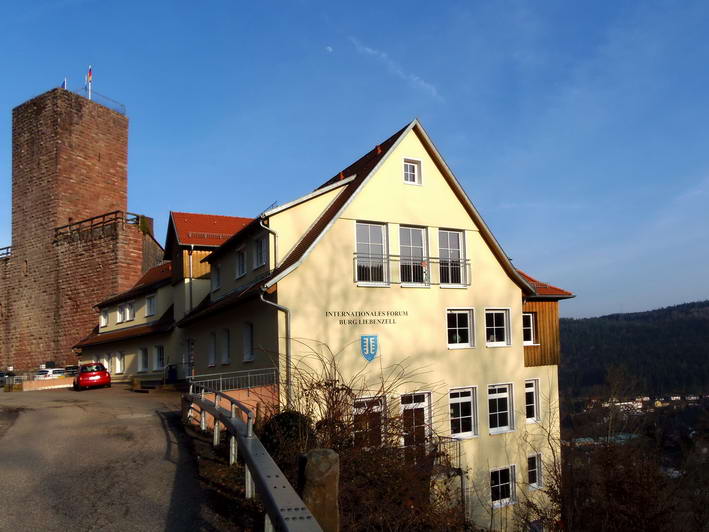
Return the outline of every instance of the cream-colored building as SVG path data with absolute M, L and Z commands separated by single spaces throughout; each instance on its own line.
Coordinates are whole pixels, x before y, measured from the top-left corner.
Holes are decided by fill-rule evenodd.
M 472 519 L 501 529 L 511 524 L 515 504 L 542 491 L 545 465 L 559 449 L 550 447 L 548 435 L 558 433 L 558 301 L 574 295 L 531 278 L 513 266 L 418 121 L 412 122 L 307 196 L 268 211 L 246 225 L 200 262 L 209 266 L 210 283 L 207 297 L 176 320 L 198 375 L 246 375 L 276 367 L 284 401 L 291 401 L 297 375 L 312 363 L 314 354 L 335 353 L 339 370 L 347 378 L 361 377 L 363 395 L 373 396 L 381 411 L 402 412 L 409 444 L 434 434 L 459 440 L 466 474 L 467 511 Z M 398 365 L 417 375 L 383 397 L 377 397 L 383 375 Z

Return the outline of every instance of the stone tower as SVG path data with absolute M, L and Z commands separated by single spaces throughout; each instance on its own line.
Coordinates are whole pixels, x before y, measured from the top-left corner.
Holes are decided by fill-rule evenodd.
M 152 237 L 152 219 L 127 213 L 127 160 L 128 120 L 126 116 L 64 89 L 53 89 L 13 109 L 12 129 L 12 246 L 0 252 L 0 368 L 32 369 L 47 361 L 62 365 L 74 361 L 71 346 L 90 331 L 98 319 L 93 307 L 100 300 L 129 288 L 145 270 L 160 262 L 161 248 Z

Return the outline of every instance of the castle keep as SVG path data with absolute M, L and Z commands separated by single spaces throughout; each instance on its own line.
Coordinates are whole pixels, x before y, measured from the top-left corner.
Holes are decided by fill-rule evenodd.
M 96 323 L 95 303 L 131 287 L 144 271 L 162 261 L 162 249 L 152 236 L 152 219 L 127 213 L 127 158 L 128 120 L 126 116 L 64 89 L 54 89 L 14 108 L 12 118 L 12 246 L 0 249 L 0 369 L 11 365 L 17 370 L 36 368 L 41 363 L 53 361 L 59 366 L 76 361 L 71 349 Z

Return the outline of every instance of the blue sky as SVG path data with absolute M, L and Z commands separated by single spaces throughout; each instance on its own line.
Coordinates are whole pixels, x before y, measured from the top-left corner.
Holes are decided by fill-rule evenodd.
M 0 246 L 11 244 L 11 108 L 69 78 L 69 88 L 80 89 L 87 65 L 94 64 L 94 89 L 126 105 L 130 119 L 129 209 L 155 217 L 158 239 L 163 240 L 169 210 L 254 216 L 275 201 L 283 203 L 308 192 L 417 116 L 516 265 L 534 276 L 575 292 L 579 297 L 561 304 L 562 315 L 579 317 L 640 310 L 709 298 L 709 38 L 709 4 L 699 1 L 575 2 L 324 2 L 150 1 L 38 0 L 5 4 L 0 22 L 0 73 Z

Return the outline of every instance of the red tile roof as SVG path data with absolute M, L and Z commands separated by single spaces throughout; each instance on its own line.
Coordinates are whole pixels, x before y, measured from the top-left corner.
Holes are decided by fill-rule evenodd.
M 537 296 L 562 299 L 574 297 L 573 293 L 546 283 L 540 281 L 530 276 L 520 269 L 517 269 L 518 273 L 534 288 Z
M 189 245 L 215 247 L 220 245 L 251 222 L 252 218 L 237 217 L 194 213 L 170 212 L 179 245 Z
M 174 328 L 174 317 L 173 306 L 170 306 L 168 310 L 163 314 L 159 320 L 148 324 L 140 325 L 103 333 L 99 333 L 99 328 L 95 327 L 89 335 L 74 346 L 76 348 L 85 347 L 126 340 L 138 337 L 161 333 L 168 332 Z
M 108 306 L 118 302 L 123 301 L 154 290 L 159 287 L 170 282 L 172 270 L 172 262 L 166 262 L 148 270 L 136 283 L 133 287 L 129 290 L 106 299 L 95 305 L 100 308 Z

